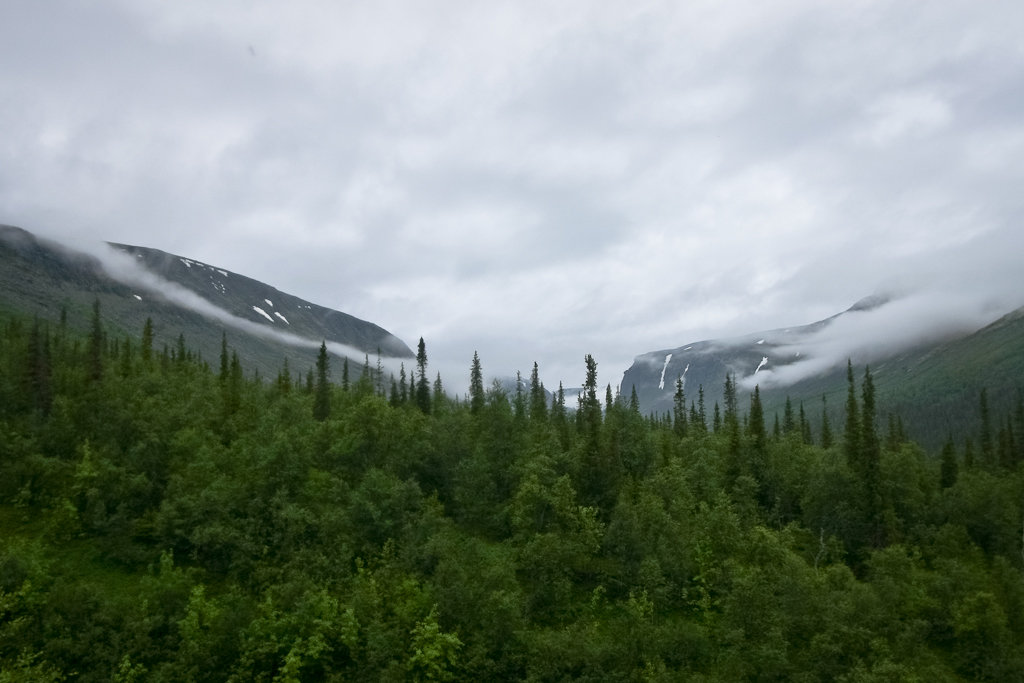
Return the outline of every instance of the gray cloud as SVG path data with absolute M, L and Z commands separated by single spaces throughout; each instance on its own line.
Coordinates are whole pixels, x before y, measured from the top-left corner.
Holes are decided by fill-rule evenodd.
M 456 385 L 465 381 L 474 349 L 494 375 L 528 370 L 537 359 L 548 384 L 580 382 L 585 352 L 599 359 L 603 381 L 612 380 L 641 351 L 821 319 L 874 291 L 899 289 L 922 311 L 921 325 L 953 311 L 970 323 L 1020 304 L 1021 283 L 1006 255 L 1020 253 L 1024 95 L 1024 7 L 1015 1 L 904 3 L 893 0 L 825 6 L 815 2 L 609 3 L 458 2 L 438 8 L 401 0 L 362 5 L 305 0 L 274 8 L 248 3 L 10 1 L 0 11 L 0 220 L 50 235 L 144 244 L 230 268 L 305 298 L 379 323 L 410 343 L 424 335 L 433 362 Z M 945 312 L 940 304 L 954 296 L 965 303 Z

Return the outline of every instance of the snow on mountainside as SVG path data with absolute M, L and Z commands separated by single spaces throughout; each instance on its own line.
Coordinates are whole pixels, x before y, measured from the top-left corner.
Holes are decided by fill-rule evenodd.
M 729 339 L 694 342 L 677 348 L 653 351 L 636 357 L 632 365 L 624 374 L 619 390 L 625 395 L 636 389 L 642 412 L 660 414 L 672 411 L 677 379 L 682 379 L 688 405 L 697 401 L 699 388 L 703 388 L 705 404 L 709 417 L 715 402 L 721 403 L 722 388 L 727 374 L 732 374 L 741 389 L 752 390 L 755 383 L 765 387 L 778 383 L 785 370 L 807 369 L 803 373 L 824 372 L 835 366 L 834 362 L 822 363 L 820 357 L 816 366 L 806 352 L 831 327 L 844 318 L 876 310 L 889 302 L 889 298 L 874 296 L 860 301 L 846 311 L 821 321 L 801 326 L 758 332 Z M 845 366 L 846 359 L 841 357 L 840 362 Z
M 186 288 L 212 304 L 240 318 L 261 324 L 267 324 L 288 333 L 315 340 L 324 339 L 347 345 L 374 356 L 379 349 L 382 356 L 405 358 L 414 356 L 406 344 L 379 326 L 347 314 L 311 303 L 250 278 L 205 263 L 171 254 L 156 249 L 120 244 L 111 245 L 133 256 L 149 271 Z
M 147 318 L 152 318 L 157 343 L 174 347 L 179 336 L 205 358 L 218 358 L 223 334 L 246 366 L 268 376 L 275 374 L 285 360 L 299 373 L 312 365 L 321 340 L 325 340 L 332 355 L 349 357 L 361 366 L 366 356 L 404 359 L 414 357 L 407 345 L 380 326 L 290 295 L 259 281 L 196 260 L 148 248 L 126 245 L 96 245 L 87 253 L 62 245 L 15 227 L 0 225 L 0 308 L 55 321 L 65 313 L 71 325 L 80 327 L 87 321 L 93 301 L 98 300 L 109 334 L 138 336 Z

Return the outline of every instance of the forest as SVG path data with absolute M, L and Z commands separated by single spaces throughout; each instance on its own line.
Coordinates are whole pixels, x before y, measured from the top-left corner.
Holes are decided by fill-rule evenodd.
M 19 315 L 0 315 L 0 683 L 19 681 L 739 681 L 748 680 L 841 681 L 1024 680 L 1024 400 L 1008 415 L 988 415 L 984 392 L 979 398 L 976 437 L 932 454 L 906 439 L 900 415 L 877 415 L 870 368 L 849 366 L 844 420 L 830 422 L 826 412 L 788 404 L 783 415 L 765 415 L 757 389 L 740 398 L 734 377 L 724 377 L 724 405 L 703 406 L 702 391 L 678 384 L 672 414 L 643 416 L 629 390 L 600 389 L 595 358 L 581 357 L 582 394 L 567 407 L 564 390 L 546 393 L 536 368 L 512 390 L 484 385 L 481 358 L 467 359 L 468 395 L 453 396 L 431 372 L 422 339 L 414 366 L 393 377 L 368 357 L 362 364 L 333 363 L 323 347 L 309 369 L 283 366 L 275 378 L 248 374 L 226 335 L 219 359 L 203 359 L 181 337 L 173 348 L 154 348 L 152 325 L 125 336 L 106 330 L 98 302 L 83 330 Z

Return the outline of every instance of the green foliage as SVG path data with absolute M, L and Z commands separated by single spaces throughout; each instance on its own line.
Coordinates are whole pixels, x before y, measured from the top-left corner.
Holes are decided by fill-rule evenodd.
M 109 343 L 101 326 L 83 338 L 21 319 L 8 319 L 0 331 L 0 681 L 611 680 L 1020 680 L 1024 675 L 1024 573 L 1022 567 L 1024 476 L 1017 463 L 1024 418 L 990 411 L 993 457 L 972 464 L 950 444 L 939 461 L 905 438 L 897 415 L 883 444 L 876 434 L 873 376 L 866 372 L 858 399 L 850 365 L 849 421 L 836 448 L 823 412 L 821 445 L 812 445 L 804 409 L 786 411 L 776 437 L 766 433 L 759 391 L 741 416 L 731 376 L 717 430 L 707 431 L 702 396 L 688 407 L 680 383 L 671 417 L 645 419 L 624 396 L 597 401 L 597 362 L 586 356 L 584 390 L 575 418 L 567 414 L 561 389 L 548 406 L 536 366 L 516 398 L 495 386 L 485 393 L 477 355 L 470 368 L 470 401 L 458 402 L 437 391 L 422 405 L 417 397 L 427 360 L 386 399 L 381 371 L 368 367 L 353 386 L 334 386 L 319 362 L 306 391 L 293 390 L 287 365 L 270 383 L 244 377 L 237 353 L 222 339 L 220 367 L 211 371 L 183 342 L 161 356 L 146 338 Z

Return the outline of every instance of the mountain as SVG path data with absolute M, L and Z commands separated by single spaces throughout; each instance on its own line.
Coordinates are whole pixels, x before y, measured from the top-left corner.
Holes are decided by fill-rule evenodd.
M 627 395 L 635 387 L 642 411 L 646 413 L 663 413 L 672 411 L 677 377 L 682 379 L 688 402 L 698 400 L 698 388 L 703 388 L 706 407 L 709 415 L 715 402 L 721 404 L 724 381 L 727 374 L 732 374 L 739 380 L 747 379 L 755 383 L 757 374 L 769 366 L 772 370 L 796 363 L 801 357 L 800 344 L 835 322 L 839 318 L 850 313 L 871 310 L 885 303 L 886 298 L 872 297 L 859 302 L 846 311 L 826 319 L 802 326 L 751 333 L 740 337 L 693 342 L 676 348 L 648 352 L 636 357 L 631 367 L 624 374 L 620 390 Z
M 836 357 L 812 371 L 796 372 L 797 380 L 782 384 L 778 379 L 807 359 L 806 353 L 840 325 L 849 330 L 863 318 L 851 314 L 875 312 L 890 300 L 873 296 L 832 317 L 802 326 L 753 333 L 729 339 L 701 341 L 639 355 L 624 374 L 620 389 L 626 397 L 635 386 L 642 413 L 666 414 L 672 411 L 677 378 L 683 378 L 687 405 L 697 401 L 702 386 L 709 424 L 716 402 L 721 406 L 725 376 L 730 372 L 737 380 L 740 412 L 746 411 L 753 386 L 758 385 L 769 426 L 775 415 L 781 416 L 787 399 L 796 411 L 802 403 L 816 431 L 821 422 L 823 400 L 834 429 L 841 427 L 847 390 L 846 357 Z M 884 426 L 889 413 L 902 418 L 909 436 L 931 450 L 939 448 L 950 435 L 961 443 L 979 429 L 979 395 L 986 388 L 993 415 L 1002 415 L 1015 408 L 1020 389 L 1024 386 L 1024 309 L 1018 309 L 980 329 L 941 335 L 904 346 L 895 352 L 886 350 L 883 338 L 853 361 L 858 391 L 868 362 L 876 391 L 879 421 Z
M 183 335 L 188 346 L 210 360 L 219 358 L 223 334 L 247 368 L 271 377 L 278 372 L 286 358 L 294 372 L 303 372 L 313 365 L 319 344 L 324 340 L 335 357 L 349 356 L 360 368 L 367 357 L 413 359 L 411 348 L 382 327 L 338 311 L 314 304 L 248 277 L 191 259 L 140 246 L 110 244 L 111 253 L 102 258 L 66 247 L 13 226 L 0 226 L 0 308 L 56 322 L 66 315 L 68 324 L 84 328 L 90 317 L 92 304 L 98 299 L 108 334 L 139 336 L 147 318 L 153 320 L 155 345 L 174 347 Z

